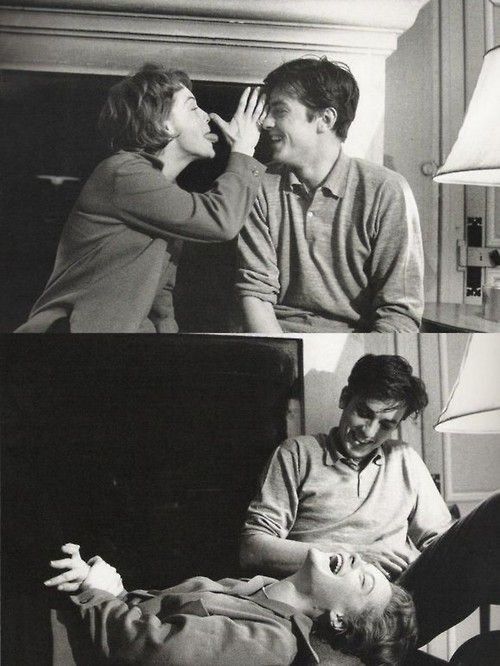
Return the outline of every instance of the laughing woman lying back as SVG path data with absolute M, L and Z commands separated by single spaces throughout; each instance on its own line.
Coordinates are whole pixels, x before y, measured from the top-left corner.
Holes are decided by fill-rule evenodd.
M 98 165 L 86 183 L 66 223 L 59 243 L 54 269 L 44 291 L 32 309 L 29 319 L 18 332 L 64 331 L 83 332 L 177 332 L 172 296 L 182 240 L 217 242 L 229 240 L 237 235 L 253 203 L 265 169 L 253 156 L 264 112 L 264 100 L 257 89 L 244 91 L 233 119 L 228 124 L 215 114 L 210 116 L 198 107 L 187 74 L 148 63 L 135 74 L 112 87 L 100 117 L 100 127 L 115 153 Z M 210 118 L 219 126 L 232 149 L 226 170 L 206 193 L 188 193 L 177 185 L 176 178 L 187 165 L 197 159 L 214 157 L 213 143 L 218 139 L 209 129 Z
M 118 663 L 175 666 L 276 666 L 313 664 L 318 660 L 310 642 L 311 631 L 316 631 L 331 645 L 360 656 L 366 665 L 399 664 L 417 637 L 413 603 L 408 592 L 390 582 L 374 565 L 363 562 L 358 555 L 339 553 L 331 555 L 312 548 L 302 567 L 283 581 L 258 575 L 249 580 L 226 579 L 216 582 L 200 575 L 167 590 L 125 592 L 119 574 L 98 556 L 84 563 L 75 544 L 66 544 L 62 549 L 67 557 L 51 562 L 52 567 L 66 571 L 45 582 L 46 586 L 71 593 L 73 612 L 81 616 L 79 645 L 88 644 L 85 657 L 81 654 L 79 664 Z M 66 616 L 67 625 L 54 625 L 54 646 L 57 652 L 72 655 L 65 627 L 72 625 L 74 641 L 78 618 Z M 64 666 L 75 663 L 66 656 Z

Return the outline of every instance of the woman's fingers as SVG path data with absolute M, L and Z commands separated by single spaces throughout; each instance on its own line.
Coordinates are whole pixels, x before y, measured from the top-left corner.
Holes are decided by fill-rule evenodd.
M 65 543 L 61 548 L 61 550 L 65 553 L 70 555 L 74 555 L 79 554 L 80 548 L 80 546 L 76 544 L 70 543 Z
M 267 115 L 266 99 L 265 95 L 261 95 L 256 106 L 253 114 L 255 119 L 258 123 L 262 123 Z
M 241 95 L 235 115 L 239 113 L 243 113 L 246 109 L 248 100 L 250 96 L 251 89 L 250 87 L 246 87 Z
M 71 592 L 76 592 L 80 587 L 80 582 L 77 582 L 73 583 L 63 583 L 57 586 L 58 591 Z
M 44 585 L 50 587 L 57 586 L 62 583 L 70 582 L 75 581 L 81 579 L 81 572 L 75 569 L 71 569 L 67 571 L 46 581 L 44 581 Z
M 227 133 L 229 127 L 229 123 L 222 119 L 218 114 L 214 113 L 210 113 L 209 116 L 212 121 L 225 133 Z
M 101 557 L 98 555 L 92 557 L 88 560 L 87 564 L 92 565 L 98 562 L 103 561 Z
M 71 556 L 68 557 L 50 561 L 51 567 L 55 569 L 66 569 L 66 571 L 43 582 L 46 587 L 53 587 L 57 586 L 57 589 L 64 591 L 73 591 L 79 588 L 80 585 L 87 575 L 90 567 L 83 560 L 80 555 L 80 548 L 77 544 L 67 543 L 61 547 L 62 552 Z
M 75 561 L 71 558 L 67 558 L 63 559 L 50 561 L 50 563 L 51 567 L 57 569 L 70 568 L 74 567 Z

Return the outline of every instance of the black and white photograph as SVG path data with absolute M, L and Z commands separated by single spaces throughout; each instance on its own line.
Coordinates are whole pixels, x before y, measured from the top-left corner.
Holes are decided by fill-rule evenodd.
M 2 116 L 0 206 L 3 241 L 0 256 L 1 659 L 7 665 L 89 666 L 103 663 L 178 666 L 439 666 L 498 666 L 500 651 L 500 27 L 500 0 L 0 0 L 0 88 Z

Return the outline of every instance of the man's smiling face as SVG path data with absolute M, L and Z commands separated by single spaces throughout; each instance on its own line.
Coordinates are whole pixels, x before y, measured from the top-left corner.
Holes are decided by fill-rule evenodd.
M 279 90 L 273 90 L 270 94 L 268 102 L 269 108 L 268 114 L 262 124 L 263 129 L 268 133 L 272 149 L 273 159 L 299 169 L 311 161 L 318 149 L 317 117 L 311 115 L 309 109 L 296 98 Z
M 369 455 L 389 438 L 404 418 L 406 410 L 405 406 L 392 400 L 383 401 L 354 395 L 349 398 L 344 388 L 341 396 L 340 405 L 343 410 L 339 424 L 338 432 L 339 436 L 338 441 L 340 452 L 348 458 L 356 460 L 360 460 Z

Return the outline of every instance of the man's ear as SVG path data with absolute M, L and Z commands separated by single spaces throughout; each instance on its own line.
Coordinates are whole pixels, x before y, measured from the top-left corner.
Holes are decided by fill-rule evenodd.
M 333 130 L 337 119 L 337 113 L 334 107 L 327 107 L 320 112 L 318 118 L 318 130 L 320 133 Z
M 334 630 L 341 633 L 341 632 L 345 631 L 346 627 L 344 617 L 342 614 L 332 610 L 329 615 L 330 617 L 330 623 Z
M 340 409 L 344 409 L 346 408 L 349 401 L 348 388 L 346 385 L 342 390 L 340 395 L 339 402 L 339 407 Z

